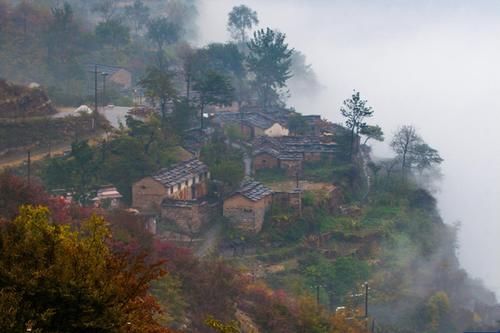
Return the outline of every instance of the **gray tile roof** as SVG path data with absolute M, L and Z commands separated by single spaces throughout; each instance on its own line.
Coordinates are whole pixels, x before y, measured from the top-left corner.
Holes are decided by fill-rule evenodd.
M 276 137 L 272 138 L 268 137 L 260 137 L 255 140 L 253 145 L 255 153 L 269 149 L 279 152 L 280 155 L 287 154 L 319 153 L 332 153 L 336 152 L 337 146 L 335 143 L 327 143 L 321 142 L 320 138 L 311 136 L 284 136 L 282 137 Z
M 239 194 L 255 202 L 260 200 L 273 193 L 272 190 L 265 186 L 261 183 L 254 180 L 246 180 L 242 182 L 242 183 L 239 189 L 234 194 Z
M 239 124 L 241 122 L 250 126 L 260 128 L 265 130 L 271 127 L 276 123 L 281 123 L 276 119 L 275 119 L 270 115 L 266 115 L 261 113 L 255 112 L 244 113 L 228 112 L 221 112 L 215 114 L 214 119 L 216 122 L 224 124 L 227 123 L 235 123 Z
M 151 177 L 166 187 L 171 187 L 188 180 L 198 175 L 209 171 L 208 167 L 198 159 L 194 158 L 189 160 L 181 162 L 172 166 L 171 168 L 167 169 L 162 169 Z

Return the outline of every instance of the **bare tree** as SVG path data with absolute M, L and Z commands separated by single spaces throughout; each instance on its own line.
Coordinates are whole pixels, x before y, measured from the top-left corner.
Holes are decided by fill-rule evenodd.
M 401 162 L 402 174 L 404 180 L 406 177 L 406 173 L 409 164 L 408 161 L 414 150 L 416 145 L 420 143 L 422 140 L 418 135 L 414 126 L 408 125 L 404 125 L 398 129 L 393 138 L 390 144 L 391 147 L 396 153 L 400 158 Z
M 434 165 L 442 163 L 443 161 L 437 150 L 431 147 L 426 143 L 423 140 L 417 133 L 415 127 L 408 125 L 404 125 L 398 130 L 394 136 L 390 144 L 392 148 L 396 153 L 401 161 L 402 175 L 405 180 L 408 171 L 414 167 L 418 169 L 421 173 L 425 169 L 432 167 Z

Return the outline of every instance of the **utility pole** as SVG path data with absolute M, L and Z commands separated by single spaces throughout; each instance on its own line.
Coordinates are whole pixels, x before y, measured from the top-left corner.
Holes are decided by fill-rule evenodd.
M 105 107 L 107 103 L 106 102 L 106 77 L 110 74 L 106 72 L 102 72 L 101 74 L 103 78 L 103 84 L 102 101 L 103 107 Z
M 32 185 L 31 184 L 31 152 L 32 151 L 28 150 L 27 171 L 27 176 L 28 186 Z
M 319 307 L 320 301 L 320 286 L 319 283 L 316 287 L 316 298 L 317 304 Z
M 369 289 L 368 282 L 365 282 L 365 312 L 365 318 L 368 318 L 368 291 Z
M 97 64 L 94 65 L 94 70 L 90 72 L 94 74 L 94 109 L 92 121 L 92 130 L 96 130 L 97 126 L 98 114 L 98 77 Z

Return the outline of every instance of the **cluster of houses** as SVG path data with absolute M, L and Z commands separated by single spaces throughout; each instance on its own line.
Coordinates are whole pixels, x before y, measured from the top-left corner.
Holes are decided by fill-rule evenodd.
M 163 169 L 134 183 L 132 190 L 132 207 L 141 214 L 153 218 L 156 226 L 150 229 L 155 232 L 162 225 L 182 233 L 197 234 L 218 216 L 223 215 L 237 228 L 246 233 L 259 233 L 263 227 L 266 213 L 275 205 L 286 208 L 291 214 L 301 214 L 302 206 L 302 191 L 299 187 L 298 180 L 304 169 L 306 162 L 324 160 L 333 161 L 337 150 L 336 144 L 328 136 L 320 135 L 319 116 L 304 117 L 310 123 L 308 135 L 291 136 L 286 124 L 286 114 L 272 116 L 258 112 L 248 111 L 246 112 L 222 112 L 213 116 L 213 123 L 224 128 L 237 125 L 252 144 L 252 171 L 276 168 L 283 169 L 290 178 L 297 179 L 297 185 L 287 190 L 274 190 L 247 176 L 238 189 L 221 200 L 209 196 L 210 171 L 207 165 L 194 156 L 167 169 Z
M 337 150 L 337 145 L 333 142 L 323 142 L 319 136 L 283 136 L 281 137 L 260 137 L 255 140 L 253 144 L 253 170 L 258 170 L 276 168 L 283 169 L 288 176 L 295 176 L 303 174 L 304 162 L 309 162 L 325 160 L 332 161 Z
M 163 169 L 152 175 L 144 178 L 133 184 L 132 193 L 132 207 L 143 215 L 148 215 L 156 218 L 157 224 L 167 224 L 182 233 L 194 234 L 200 232 L 220 211 L 220 203 L 213 199 L 208 198 L 208 188 L 210 177 L 210 173 L 207 166 L 196 157 L 176 164 L 168 169 Z M 246 180 L 240 188 L 223 200 L 223 215 L 227 217 L 241 229 L 248 232 L 256 233 L 261 230 L 265 214 L 272 204 L 273 192 L 259 182 Z

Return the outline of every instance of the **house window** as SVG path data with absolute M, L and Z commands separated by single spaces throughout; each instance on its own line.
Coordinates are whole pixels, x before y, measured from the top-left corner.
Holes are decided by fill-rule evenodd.
M 188 181 L 185 181 L 185 186 L 188 186 Z
M 181 184 L 178 184 L 178 191 L 182 190 L 181 189 Z
M 253 210 L 249 208 L 245 208 L 242 210 L 246 213 L 251 213 Z

